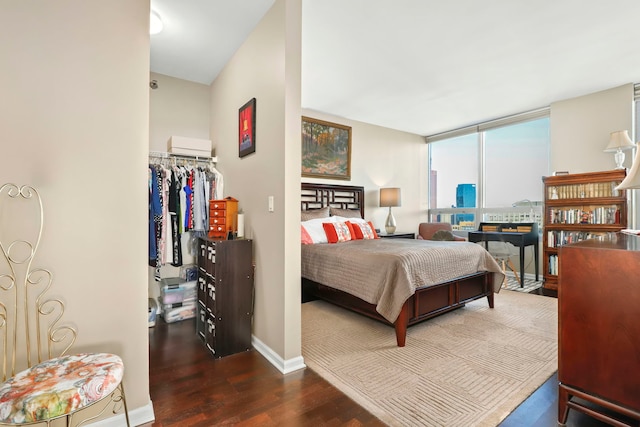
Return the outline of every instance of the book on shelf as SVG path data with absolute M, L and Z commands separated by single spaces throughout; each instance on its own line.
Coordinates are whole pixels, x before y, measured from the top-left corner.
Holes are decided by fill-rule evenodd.
M 620 224 L 620 210 L 616 205 L 608 206 L 591 207 L 588 209 L 555 208 L 549 210 L 548 219 L 550 224 Z
M 558 263 L 558 255 L 549 255 L 548 260 L 548 273 L 552 275 L 558 275 L 558 268 L 559 264 Z
M 579 242 L 584 240 L 591 239 L 603 240 L 611 237 L 616 232 L 607 232 L 575 231 L 568 231 L 562 230 L 558 231 L 550 230 L 547 233 L 547 247 L 553 248 L 568 244 Z

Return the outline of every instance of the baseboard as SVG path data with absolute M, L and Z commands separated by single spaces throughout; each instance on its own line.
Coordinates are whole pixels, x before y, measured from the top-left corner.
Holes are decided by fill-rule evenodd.
M 297 370 L 306 368 L 303 357 L 299 356 L 289 360 L 285 360 L 278 354 L 252 334 L 252 344 L 255 349 L 283 374 L 287 374 Z
M 131 426 L 138 426 L 143 424 L 152 422 L 155 420 L 155 416 L 153 408 L 153 402 L 150 400 L 145 406 L 128 411 L 129 419 Z M 126 425 L 125 414 L 118 414 L 109 418 L 88 424 L 88 426 L 95 427 L 121 427 Z

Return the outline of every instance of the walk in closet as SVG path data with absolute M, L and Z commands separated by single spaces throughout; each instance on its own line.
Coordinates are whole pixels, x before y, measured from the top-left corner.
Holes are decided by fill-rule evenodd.
M 209 227 L 209 200 L 221 197 L 223 190 L 223 181 L 222 176 L 215 166 L 216 161 L 215 157 L 203 157 L 160 152 L 151 152 L 149 156 L 149 246 L 148 263 L 154 270 L 150 271 L 149 290 L 149 298 L 160 303 L 157 309 L 166 321 L 176 321 L 195 317 L 196 309 L 195 287 L 186 284 L 197 280 L 196 258 L 198 249 L 198 239 L 207 235 Z
M 212 356 L 218 358 L 251 349 L 254 274 L 252 240 L 243 238 L 245 232 L 238 233 L 238 201 L 232 197 L 223 197 L 223 177 L 215 167 L 215 158 L 151 152 L 149 159 L 149 264 L 154 270 L 150 274 L 150 305 L 155 304 L 163 322 L 170 323 L 195 318 L 194 334 L 199 336 Z

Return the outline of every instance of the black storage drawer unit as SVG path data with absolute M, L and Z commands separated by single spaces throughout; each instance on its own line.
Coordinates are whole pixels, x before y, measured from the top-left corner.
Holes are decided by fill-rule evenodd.
M 252 258 L 252 239 L 234 240 L 215 240 L 208 238 L 200 238 L 198 256 L 198 287 L 199 309 L 197 327 L 197 333 L 205 342 L 207 347 L 215 357 L 222 357 L 251 349 L 251 334 L 253 311 L 253 294 L 254 272 Z

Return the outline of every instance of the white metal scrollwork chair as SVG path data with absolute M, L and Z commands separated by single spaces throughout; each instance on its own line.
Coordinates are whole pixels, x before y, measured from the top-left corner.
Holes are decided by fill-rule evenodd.
M 80 426 L 99 417 L 109 409 L 115 414 L 123 408 L 127 426 L 130 426 L 122 381 L 124 369 L 121 357 L 107 353 L 95 353 L 67 354 L 76 339 L 77 333 L 73 327 L 59 324 L 64 312 L 63 300 L 46 296 L 52 284 L 52 272 L 31 266 L 41 238 L 43 225 L 43 209 L 40 195 L 33 187 L 4 184 L 0 189 L 0 246 L 4 259 L 0 258 L 0 313 L 0 334 L 2 381 L 0 385 L 0 425 L 58 425 L 66 422 L 66 426 Z M 34 217 L 37 230 L 18 234 L 16 229 Z M 25 234 L 33 234 L 33 238 L 28 240 L 21 238 Z M 80 411 L 95 404 L 90 411 Z
M 500 241 L 489 242 L 489 252 L 500 265 L 505 277 L 502 284 L 502 287 L 506 287 L 508 282 L 506 271 L 507 267 L 512 271 L 519 285 L 521 285 L 519 275 L 511 259 L 512 253 L 511 248 L 514 246 L 510 244 L 511 243 Z

